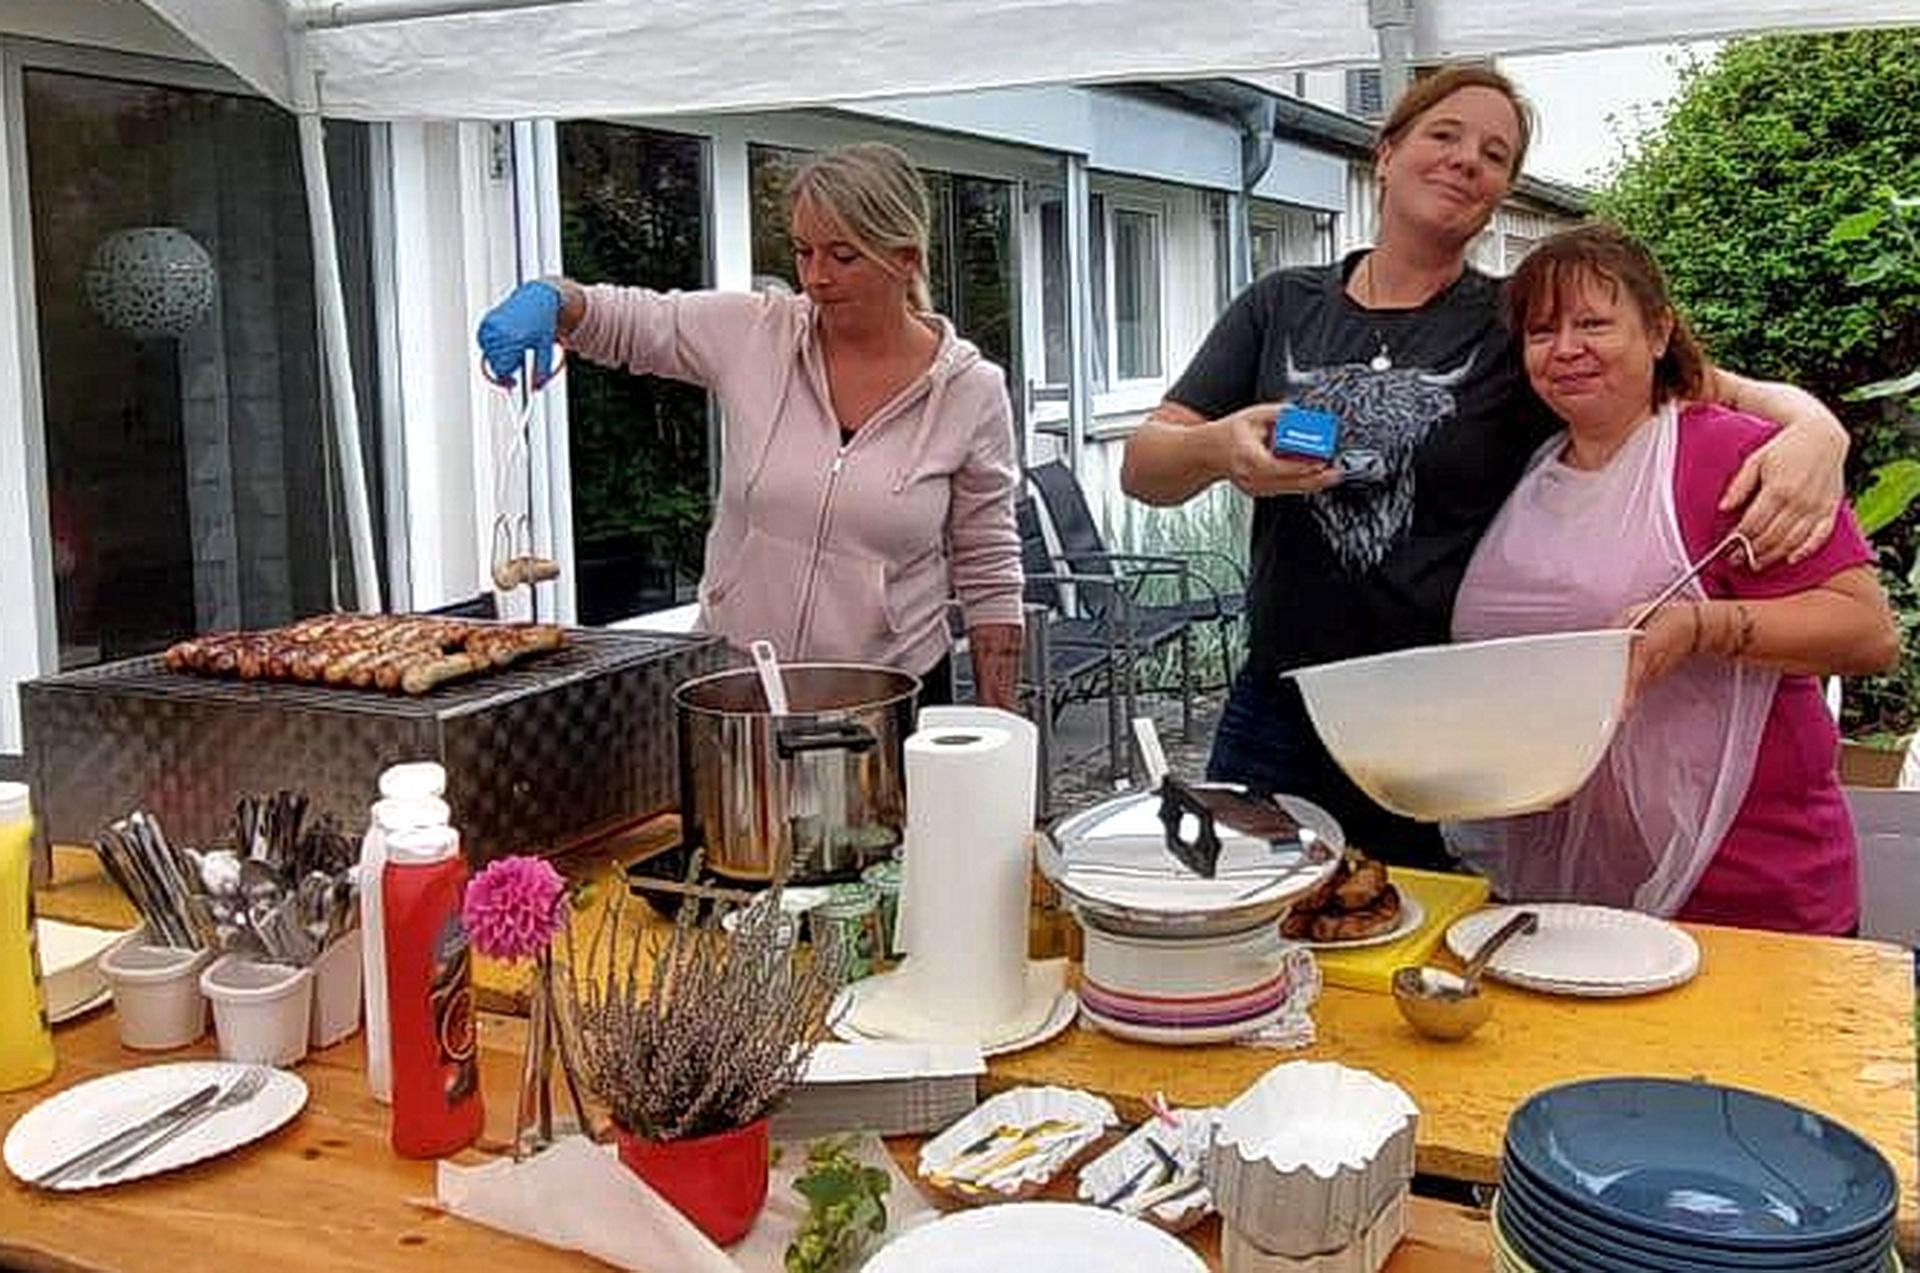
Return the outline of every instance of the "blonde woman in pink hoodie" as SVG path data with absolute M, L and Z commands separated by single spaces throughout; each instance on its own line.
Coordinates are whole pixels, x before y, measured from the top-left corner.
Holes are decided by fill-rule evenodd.
M 905 155 L 889 145 L 850 145 L 816 156 L 796 173 L 790 193 L 790 233 L 804 295 L 655 291 L 557 280 L 524 284 L 482 319 L 477 337 L 493 376 L 509 383 L 532 352 L 537 383 L 549 373 L 555 343 L 594 361 L 700 384 L 718 397 L 725 420 L 719 487 L 700 589 L 701 627 L 742 648 L 768 638 L 785 660 L 857 661 L 892 666 L 923 678 L 923 702 L 951 701 L 948 606 L 956 597 L 964 617 L 979 702 L 1012 710 L 1021 638 L 1023 576 L 1013 509 L 1021 472 L 1003 373 L 930 308 L 926 284 L 929 214 L 924 185 Z

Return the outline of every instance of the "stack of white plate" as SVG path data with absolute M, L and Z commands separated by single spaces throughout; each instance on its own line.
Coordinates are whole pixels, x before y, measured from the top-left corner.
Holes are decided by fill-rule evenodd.
M 1155 1042 L 1197 1043 L 1231 1039 L 1270 1025 L 1284 1013 L 1296 988 L 1298 972 L 1274 923 L 1266 922 L 1244 931 L 1211 937 L 1156 937 L 1111 933 L 1089 921 L 1084 927 L 1084 963 L 1080 991 L 1083 1010 L 1092 1022 L 1108 1032 Z
M 54 1023 L 62 1022 L 110 1002 L 112 994 L 98 966 L 101 955 L 130 936 L 127 931 L 92 928 L 41 918 L 34 923 L 48 1017 Z
M 1538 930 L 1512 938 L 1498 951 L 1485 970 L 1487 975 L 1534 991 L 1585 997 L 1620 997 L 1666 990 L 1690 981 L 1700 969 L 1700 950 L 1691 936 L 1674 924 L 1637 912 L 1580 904 L 1532 903 L 1488 908 L 1459 919 L 1446 933 L 1447 947 L 1463 961 L 1521 908 L 1538 914 Z

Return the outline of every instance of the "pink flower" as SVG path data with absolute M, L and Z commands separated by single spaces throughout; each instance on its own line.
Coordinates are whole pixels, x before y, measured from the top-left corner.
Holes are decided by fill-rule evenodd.
M 467 884 L 461 916 L 475 951 L 490 958 L 512 961 L 534 957 L 543 951 L 565 921 L 565 882 L 556 870 L 543 859 L 525 856 L 510 856 L 492 862 Z

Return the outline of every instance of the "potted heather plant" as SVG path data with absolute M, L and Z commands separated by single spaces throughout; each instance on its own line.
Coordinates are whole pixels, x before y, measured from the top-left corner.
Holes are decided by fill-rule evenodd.
M 670 928 L 621 893 L 603 913 L 585 950 L 567 961 L 565 1001 L 584 1083 L 608 1109 L 621 1160 L 719 1245 L 728 1245 L 745 1236 L 765 1203 L 768 1184 L 768 1116 L 796 1081 L 815 1047 L 828 1033 L 828 1009 L 844 982 L 845 956 L 836 943 L 825 943 L 806 956 L 799 952 L 777 900 L 746 908 L 731 933 L 695 919 L 700 906 L 683 905 Z

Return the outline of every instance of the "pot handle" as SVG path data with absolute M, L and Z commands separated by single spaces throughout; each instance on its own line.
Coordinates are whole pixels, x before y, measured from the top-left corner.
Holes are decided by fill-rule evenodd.
M 843 720 L 839 721 L 817 721 L 779 725 L 775 731 L 775 749 L 779 759 L 788 760 L 802 753 L 827 751 L 866 752 L 877 746 L 878 739 L 872 730 L 856 721 Z
M 1168 773 L 1160 785 L 1161 801 L 1158 816 L 1164 828 L 1166 846 L 1169 853 L 1195 874 L 1208 879 L 1214 878 L 1222 846 L 1217 832 L 1214 815 L 1200 797 L 1178 778 Z M 1198 821 L 1196 833 L 1190 841 L 1182 833 L 1184 819 L 1190 815 Z

